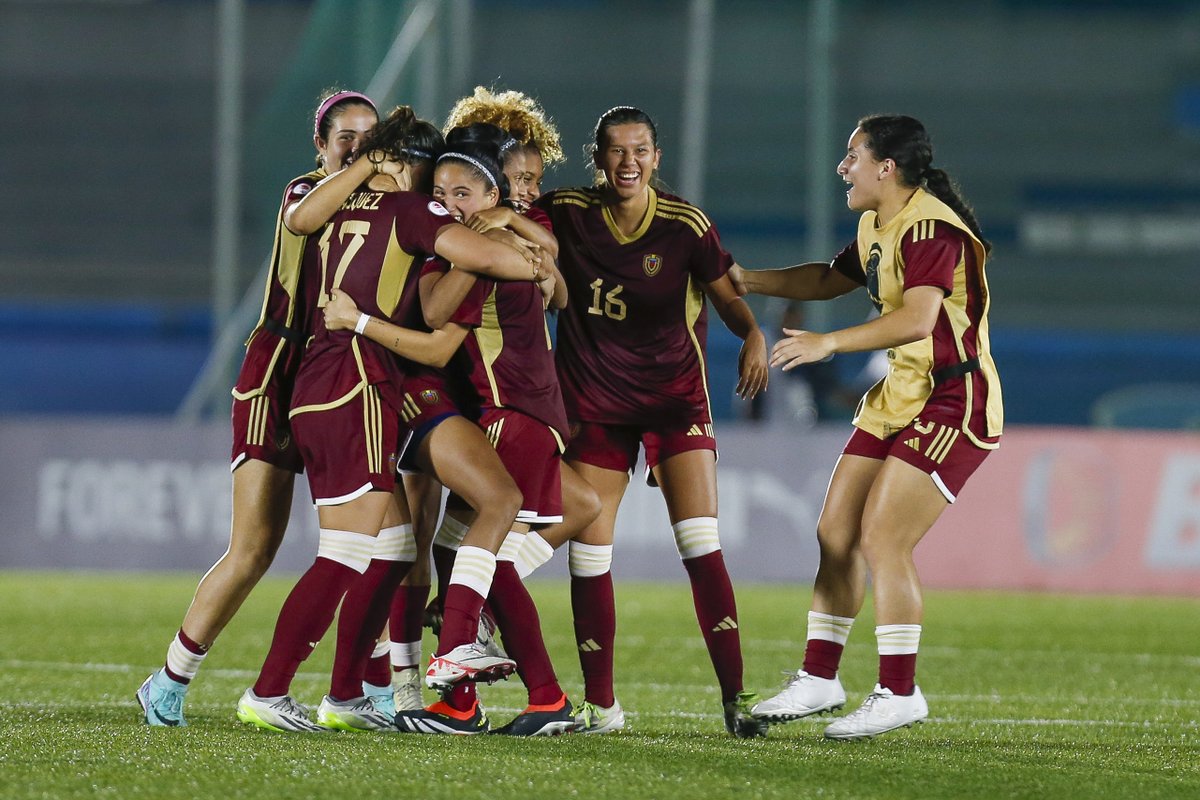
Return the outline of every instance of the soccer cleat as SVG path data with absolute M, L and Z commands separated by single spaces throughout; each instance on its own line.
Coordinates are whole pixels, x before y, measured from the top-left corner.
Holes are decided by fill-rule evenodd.
M 424 705 L 422 695 L 420 670 L 416 667 L 410 667 L 395 671 L 393 680 L 394 692 L 394 706 L 396 711 L 405 711 L 421 709 Z
M 284 732 L 325 732 L 327 728 L 314 724 L 309 717 L 309 709 L 287 695 L 276 697 L 258 697 L 252 689 L 247 689 L 239 701 L 237 708 L 237 718 L 244 723 L 270 730 Z
M 161 668 L 150 675 L 137 690 L 136 697 L 143 711 L 145 723 L 152 726 L 183 727 L 187 725 L 182 710 L 188 686 L 174 681 Z
M 724 722 L 727 731 L 738 738 L 746 738 L 765 737 L 767 733 L 768 723 L 764 720 L 753 718 L 751 709 L 759 702 L 759 697 L 755 692 L 743 691 L 737 694 L 735 699 L 724 704 Z
M 485 682 L 489 683 L 506 678 L 516 670 L 516 663 L 509 658 L 489 655 L 477 641 L 455 647 L 445 655 L 432 657 L 425 678 L 426 686 L 432 689 L 449 689 L 460 682 Z
M 826 738 L 840 740 L 868 739 L 880 734 L 921 722 L 928 717 L 928 706 L 919 688 L 915 686 L 912 695 L 895 695 L 892 691 L 877 684 L 858 709 L 828 725 L 823 733 Z
M 508 659 L 507 654 L 496 639 L 496 622 L 485 612 L 481 611 L 477 632 L 476 642 L 483 647 L 484 652 L 493 657 Z
M 838 678 L 824 679 L 799 670 L 788 681 L 784 689 L 773 697 L 758 703 L 750 710 L 753 717 L 771 723 L 781 723 L 817 714 L 836 711 L 845 705 L 846 694 Z
M 618 701 L 614 698 L 613 706 L 605 708 L 585 701 L 575 709 L 575 732 L 586 734 L 603 734 L 621 730 L 625 725 L 625 715 Z
M 512 736 L 556 736 L 573 731 L 576 724 L 575 710 L 565 693 L 557 703 L 549 705 L 530 705 L 520 714 L 507 724 L 491 733 Z
M 477 699 L 468 711 L 456 710 L 444 701 L 439 701 L 426 708 L 398 711 L 395 718 L 395 728 L 402 733 L 469 735 L 489 733 L 491 723 Z
M 317 712 L 317 724 L 325 729 L 341 731 L 393 731 L 393 720 L 391 715 L 385 715 L 377 709 L 370 698 L 364 696 L 345 701 L 337 701 L 327 695 L 322 699 Z
M 396 701 L 392 686 L 378 686 L 362 681 L 363 695 L 371 701 L 377 711 L 390 720 L 396 713 Z

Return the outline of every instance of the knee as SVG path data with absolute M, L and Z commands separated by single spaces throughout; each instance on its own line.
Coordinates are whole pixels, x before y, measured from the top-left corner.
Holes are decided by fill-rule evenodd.
M 568 501 L 568 512 L 577 517 L 578 523 L 582 526 L 587 526 L 597 519 L 602 511 L 601 501 L 597 493 L 591 487 L 587 487 L 577 492 Z
M 822 560 L 834 562 L 848 562 L 855 556 L 859 548 L 854 532 L 846 526 L 835 523 L 822 518 L 818 523 L 817 530 L 817 537 Z

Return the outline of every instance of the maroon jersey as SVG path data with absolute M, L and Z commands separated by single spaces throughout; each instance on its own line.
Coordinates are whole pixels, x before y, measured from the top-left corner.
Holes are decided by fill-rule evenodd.
M 569 420 L 647 426 L 669 424 L 679 420 L 710 421 L 705 364 L 707 312 L 702 286 L 726 274 L 734 259 L 722 248 L 717 230 L 700 210 L 678 198 L 650 190 L 649 208 L 642 224 L 630 237 L 622 234 L 602 204 L 599 189 L 554 190 L 538 199 L 538 206 L 549 215 L 560 247 L 559 264 L 569 290 L 569 306 L 559 314 L 557 366 Z
M 441 205 L 425 195 L 409 192 L 379 192 L 361 188 L 347 199 L 319 239 L 322 295 L 318 305 L 322 306 L 335 288 L 347 293 L 362 312 L 408 327 L 422 326 L 417 280 L 421 265 L 432 252 L 437 234 L 446 224 L 457 224 Z M 381 397 L 395 409 L 401 407 L 397 391 L 405 373 L 402 363 L 385 347 L 347 330 L 331 331 L 325 328 L 322 314 L 316 316 L 313 342 L 307 350 L 297 378 L 291 415 L 346 402 L 368 385 L 378 386 Z
M 269 272 L 259 319 L 246 343 L 246 353 L 232 394 L 237 400 L 245 400 L 265 392 L 269 384 L 274 384 L 283 409 L 289 405 L 292 382 L 299 366 L 305 343 L 310 333 L 319 290 L 320 267 L 315 238 L 293 233 L 285 227 L 282 220 L 285 209 L 308 193 L 326 174 L 319 169 L 292 180 L 285 189 L 277 220 Z
M 510 282 L 477 277 L 473 287 L 449 320 L 473 328 L 463 343 L 468 359 L 452 361 L 452 366 L 465 369 L 483 410 L 490 408 L 512 408 L 535 418 L 556 430 L 564 438 L 567 434 L 567 421 L 555 368 L 551 337 L 547 326 L 541 292 L 532 281 Z M 434 271 L 445 273 L 450 267 L 443 259 L 428 261 L 421 274 Z

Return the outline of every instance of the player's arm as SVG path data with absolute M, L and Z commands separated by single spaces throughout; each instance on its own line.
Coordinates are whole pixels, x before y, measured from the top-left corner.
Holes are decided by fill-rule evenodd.
M 710 283 L 704 284 L 704 290 L 717 313 L 728 328 L 744 342 L 739 355 L 739 380 L 736 390 L 738 395 L 744 399 L 751 399 L 767 388 L 769 374 L 765 336 L 759 327 L 749 306 L 737 293 L 730 278 L 727 274 Z
M 495 228 L 508 228 L 540 248 L 541 252 L 548 255 L 553 259 L 557 259 L 559 250 L 557 239 L 549 230 L 536 222 L 510 208 L 503 206 L 499 206 L 479 211 L 466 221 L 469 228 L 482 233 Z
M 446 325 L 452 315 L 460 306 L 476 283 L 476 275 L 464 270 L 452 268 L 449 272 L 434 271 L 421 275 L 418 285 L 423 316 L 426 323 L 430 328 L 436 330 Z
M 504 229 L 493 229 L 484 234 L 477 233 L 464 225 L 450 224 L 442 227 L 437 234 L 434 251 L 457 267 L 495 279 L 504 280 L 545 280 L 550 273 L 542 267 L 540 256 L 531 243 Z
M 801 364 L 818 362 L 838 353 L 880 350 L 899 346 L 924 339 L 933 332 L 946 293 L 940 286 L 920 285 L 904 291 L 901 306 L 863 324 L 827 333 L 818 333 L 784 328 L 785 338 L 776 343 L 772 351 L 770 366 L 781 366 L 785 371 Z
M 298 235 L 309 235 L 319 230 L 334 214 L 354 191 L 376 174 L 394 174 L 402 168 L 399 161 L 386 159 L 382 151 L 373 151 L 357 159 L 347 167 L 323 179 L 315 185 L 311 191 L 285 209 L 282 221 L 288 230 Z
M 461 345 L 468 331 L 468 327 L 453 323 L 430 333 L 417 331 L 396 325 L 386 320 L 361 313 L 351 298 L 345 292 L 335 289 L 324 309 L 325 325 L 330 330 L 352 330 L 380 344 L 396 354 L 422 364 L 443 368 Z
M 799 300 L 827 300 L 843 295 L 861 286 L 828 263 L 820 262 L 810 262 L 789 267 L 774 269 L 746 269 L 737 264 L 730 268 L 728 275 L 739 295 L 757 294 Z

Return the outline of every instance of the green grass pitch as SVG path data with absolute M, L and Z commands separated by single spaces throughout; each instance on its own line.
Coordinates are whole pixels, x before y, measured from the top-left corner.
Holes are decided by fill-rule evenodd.
M 197 575 L 0 572 L 0 798 L 388 797 L 504 800 L 508 798 L 1200 798 L 1200 604 L 1194 599 L 1111 598 L 1029 594 L 929 592 L 918 677 L 932 709 L 929 722 L 864 743 L 829 743 L 820 736 L 827 717 L 773 727 L 765 740 L 737 741 L 724 734 L 716 685 L 694 618 L 687 584 L 618 582 L 617 694 L 629 715 L 628 729 L 615 735 L 534 740 L 377 734 L 285 735 L 250 730 L 234 720 L 235 700 L 253 680 L 267 650 L 275 615 L 293 579 L 271 577 L 260 586 L 214 648 L 188 696 L 186 729 L 151 729 L 142 725 L 133 692 L 161 659 L 194 589 Z M 808 588 L 742 583 L 737 587 L 748 688 L 771 694 L 800 659 Z M 547 641 L 565 689 L 578 699 L 582 686 L 572 642 L 566 581 L 533 582 Z M 868 609 L 855 625 L 841 672 L 852 709 L 875 682 L 874 622 Z M 314 704 L 328 687 L 331 634 L 298 675 L 293 694 Z M 481 691 L 496 726 L 525 705 L 516 679 Z

